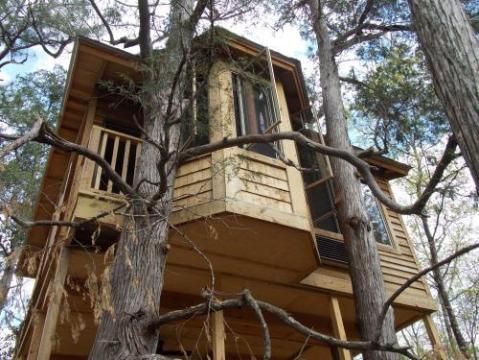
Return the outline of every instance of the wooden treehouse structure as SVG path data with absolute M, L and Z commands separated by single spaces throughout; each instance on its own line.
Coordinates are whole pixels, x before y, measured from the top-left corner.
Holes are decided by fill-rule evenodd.
M 247 288 L 258 298 L 283 308 L 304 324 L 342 339 L 358 339 L 358 334 L 351 283 L 347 268 L 348 261 L 334 212 L 334 196 L 328 159 L 297 146 L 291 140 L 272 145 L 260 144 L 217 151 L 192 159 L 180 167 L 174 186 L 175 208 L 171 222 L 207 256 L 215 272 L 215 290 L 226 297 Z M 107 249 L 117 241 L 123 222 L 123 214 L 108 216 L 79 228 L 55 227 L 35 227 L 30 230 L 21 268 L 22 274 L 36 279 L 30 306 L 17 347 L 17 359 L 60 360 L 87 359 L 96 332 L 93 278 L 100 282 L 102 272 L 112 261 Z M 205 97 L 194 106 L 193 117 L 197 123 L 186 140 L 198 144 L 250 133 L 298 130 L 307 128 L 307 134 L 319 141 L 323 141 L 308 108 L 308 101 L 299 62 L 223 30 L 224 44 L 216 53 L 204 89 Z M 57 131 L 61 136 L 100 153 L 128 183 L 132 183 L 136 161 L 143 143 L 132 119 L 139 106 L 110 96 L 101 84 L 124 82 L 126 77 L 139 82 L 138 58 L 130 54 L 81 37 L 76 42 Z M 121 193 L 93 162 L 84 158 L 52 149 L 34 213 L 34 220 L 83 220 L 119 206 L 125 201 Z M 210 336 L 206 336 L 202 316 L 161 327 L 158 352 L 178 358 L 261 358 L 263 345 L 260 326 L 250 310 L 227 311 L 213 314 L 209 323 Z M 378 245 L 386 290 L 391 293 L 419 270 L 418 263 L 400 215 L 377 203 L 365 187 L 364 192 Z M 201 303 L 201 289 L 212 284 L 209 266 L 189 242 L 171 230 L 161 313 Z M 269 319 L 274 359 L 294 359 L 300 351 L 305 359 L 350 359 L 357 354 L 310 341 L 273 318 Z M 394 302 L 397 331 L 419 320 L 424 321 L 432 342 L 440 358 L 444 358 L 430 314 L 437 309 L 425 282 L 417 281 Z M 384 192 L 391 194 L 389 181 L 407 174 L 409 166 L 381 157 L 372 157 L 367 160 L 376 166 L 375 175 Z M 296 163 L 321 168 L 317 172 L 304 174 L 278 159 L 278 151 Z

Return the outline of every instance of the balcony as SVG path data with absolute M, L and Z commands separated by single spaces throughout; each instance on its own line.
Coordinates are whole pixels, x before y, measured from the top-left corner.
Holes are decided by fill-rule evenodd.
M 170 223 L 182 231 L 170 231 L 170 243 L 172 247 L 168 259 L 172 273 L 179 274 L 185 266 L 207 271 L 208 266 L 188 242 L 193 242 L 210 258 L 216 271 L 258 279 L 293 284 L 317 267 L 317 259 L 309 220 L 309 216 L 300 173 L 294 168 L 285 166 L 281 161 L 240 148 L 231 148 L 204 155 L 181 165 L 178 171 L 174 191 L 174 209 Z M 119 206 L 125 199 L 113 183 L 107 179 L 101 168 L 89 160 L 84 160 L 80 177 L 79 193 L 75 208 L 74 216 L 79 219 L 86 219 Z M 102 155 L 125 181 L 132 184 L 136 162 L 141 149 L 141 139 L 95 125 L 92 130 L 88 147 Z M 183 282 L 192 276 L 179 276 L 177 280 L 172 282 L 172 291 L 198 293 L 198 284 L 205 284 L 193 281 L 188 285 Z M 120 230 L 123 224 L 123 215 L 108 215 L 100 220 L 105 229 Z

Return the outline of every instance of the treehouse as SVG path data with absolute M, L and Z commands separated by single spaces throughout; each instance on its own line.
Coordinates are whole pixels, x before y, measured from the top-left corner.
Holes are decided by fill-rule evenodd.
M 283 308 L 307 326 L 342 339 L 358 339 L 358 331 L 347 257 L 335 213 L 331 171 L 328 158 L 286 140 L 271 144 L 256 144 L 220 150 L 190 159 L 180 166 L 174 185 L 174 202 L 164 287 L 160 313 L 201 303 L 202 288 L 212 287 L 212 269 L 214 273 L 214 288 L 219 297 L 238 293 L 246 287 L 258 298 Z M 22 256 L 22 274 L 36 279 L 28 314 L 23 326 L 17 349 L 18 359 L 87 359 L 95 337 L 99 307 L 102 301 L 101 274 L 112 262 L 112 246 L 118 239 L 126 214 L 120 210 L 127 201 L 118 188 L 95 163 L 83 157 L 52 149 L 34 213 L 34 220 L 84 221 L 93 217 L 97 219 L 76 227 L 31 227 L 27 249 Z M 300 130 L 316 141 L 322 141 L 321 132 L 309 109 L 308 100 L 299 62 L 226 31 L 221 31 L 222 40 L 205 75 L 198 75 L 200 66 L 190 69 L 193 125 L 184 131 L 184 147 L 212 142 L 239 135 Z M 143 144 L 135 120 L 142 109 L 130 100 L 111 93 L 107 88 L 120 84 L 140 82 L 138 57 L 85 38 L 79 38 L 75 45 L 57 131 L 65 139 L 80 144 L 101 155 L 127 183 L 133 184 L 135 166 Z M 263 344 L 260 325 L 250 310 L 229 310 L 212 314 L 206 334 L 202 315 L 184 322 L 161 326 L 158 353 L 178 358 L 258 358 L 262 356 Z M 386 290 L 390 294 L 419 270 L 418 263 L 400 215 L 378 203 L 364 186 L 363 191 L 379 249 Z M 273 359 L 294 359 L 300 352 L 305 359 L 351 359 L 357 353 L 329 347 L 322 343 L 305 338 L 273 317 L 266 317 L 272 334 Z M 440 358 L 444 358 L 430 314 L 437 309 L 425 282 L 416 282 L 393 302 L 397 331 L 419 320 L 424 322 Z M 409 166 L 384 157 L 374 156 L 367 159 L 375 168 L 375 175 L 384 192 L 392 195 L 389 181 L 408 174 Z M 318 171 L 301 173 L 296 167 L 285 165 L 284 157 L 303 167 L 314 167 Z

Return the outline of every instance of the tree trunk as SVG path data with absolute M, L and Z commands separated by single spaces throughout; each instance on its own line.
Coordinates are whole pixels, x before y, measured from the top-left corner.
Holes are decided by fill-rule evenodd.
M 445 311 L 449 324 L 454 335 L 455 340 L 460 351 L 465 358 L 469 358 L 467 343 L 459 327 L 458 321 L 447 292 L 442 274 L 439 268 L 433 269 L 433 279 L 436 284 L 439 297 Z M 427 239 L 430 252 L 430 264 L 433 265 L 438 263 L 438 258 L 436 246 L 433 234 L 431 232 L 426 218 L 422 217 L 423 226 Z
M 148 324 L 158 318 L 168 246 L 168 219 L 172 211 L 173 185 L 178 165 L 178 159 L 180 119 L 184 76 L 184 70 L 179 68 L 184 61 L 184 57 L 189 51 L 193 34 L 190 24 L 185 22 L 192 10 L 193 0 L 183 0 L 172 2 L 170 13 L 170 31 L 164 55 L 156 56 L 152 51 L 149 31 L 149 12 L 147 0 L 139 0 L 140 18 L 140 41 L 141 55 L 145 65 L 143 80 L 143 126 L 150 139 L 160 144 L 161 149 L 145 141 L 142 147 L 141 156 L 135 170 L 135 185 L 139 187 L 141 198 L 130 199 L 131 213 L 125 221 L 109 277 L 110 307 L 104 310 L 93 348 L 89 358 L 106 360 L 137 359 L 156 352 L 159 330 L 148 331 Z M 149 201 L 154 194 L 158 194 L 157 201 L 153 207 Z
M 15 261 L 16 257 L 12 256 L 5 257 L 5 265 L 0 282 L 0 314 L 1 314 L 5 306 L 15 270 Z
M 331 157 L 331 162 L 334 178 L 334 186 L 337 205 L 338 220 L 350 261 L 349 265 L 353 288 L 356 310 L 360 333 L 362 340 L 373 340 L 378 331 L 379 316 L 386 298 L 383 276 L 381 270 L 377 245 L 373 235 L 371 225 L 361 197 L 360 182 L 353 166 L 337 158 Z M 309 6 L 311 11 L 313 28 L 317 39 L 320 68 L 320 78 L 326 122 L 328 145 L 353 152 L 347 130 L 341 93 L 339 77 L 325 18 L 322 14 L 317 0 L 309 0 Z M 396 343 L 396 338 L 393 319 L 393 312 L 391 308 L 386 317 L 382 328 L 380 342 L 391 344 Z M 373 360 L 398 359 L 397 354 L 375 351 L 370 351 L 363 354 L 365 359 Z
M 479 76 L 479 43 L 459 0 L 409 0 L 416 32 L 426 55 L 432 74 L 436 93 L 443 104 L 453 131 L 476 185 L 476 190 L 479 191 L 479 140 Z
M 443 325 L 447 335 L 448 341 L 450 345 L 447 350 L 449 356 L 452 356 L 457 352 L 456 347 L 456 343 L 454 339 L 454 335 L 451 328 L 447 313 L 443 302 L 442 301 L 441 297 L 439 297 L 441 309 L 441 317 L 442 321 L 441 322 Z

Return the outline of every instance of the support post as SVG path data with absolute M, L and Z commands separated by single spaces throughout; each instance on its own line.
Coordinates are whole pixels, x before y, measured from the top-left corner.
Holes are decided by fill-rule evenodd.
M 332 296 L 330 299 L 330 312 L 333 329 L 333 333 L 336 338 L 343 340 L 347 340 L 346 334 L 343 322 L 338 300 L 336 297 Z M 352 359 L 350 351 L 346 349 L 342 348 L 338 348 L 339 360 L 350 360 Z
M 226 339 L 224 324 L 224 318 L 223 311 L 218 311 L 213 313 L 212 314 L 212 323 L 211 321 L 212 329 L 212 340 L 213 360 L 225 360 L 225 337 Z
M 35 311 L 32 315 L 33 321 L 33 327 L 30 344 L 27 355 L 26 360 L 37 360 L 40 342 L 45 321 L 45 314 L 39 311 Z
M 426 315 L 423 319 L 424 324 L 426 328 L 427 333 L 434 351 L 435 358 L 439 360 L 447 360 L 447 357 L 441 342 L 439 334 L 437 329 L 432 319 L 431 315 Z
M 51 355 L 55 333 L 59 315 L 63 292 L 63 288 L 67 274 L 68 266 L 69 253 L 67 248 L 62 247 L 59 254 L 56 267 L 48 303 L 48 306 L 38 351 L 37 360 L 49 360 Z

